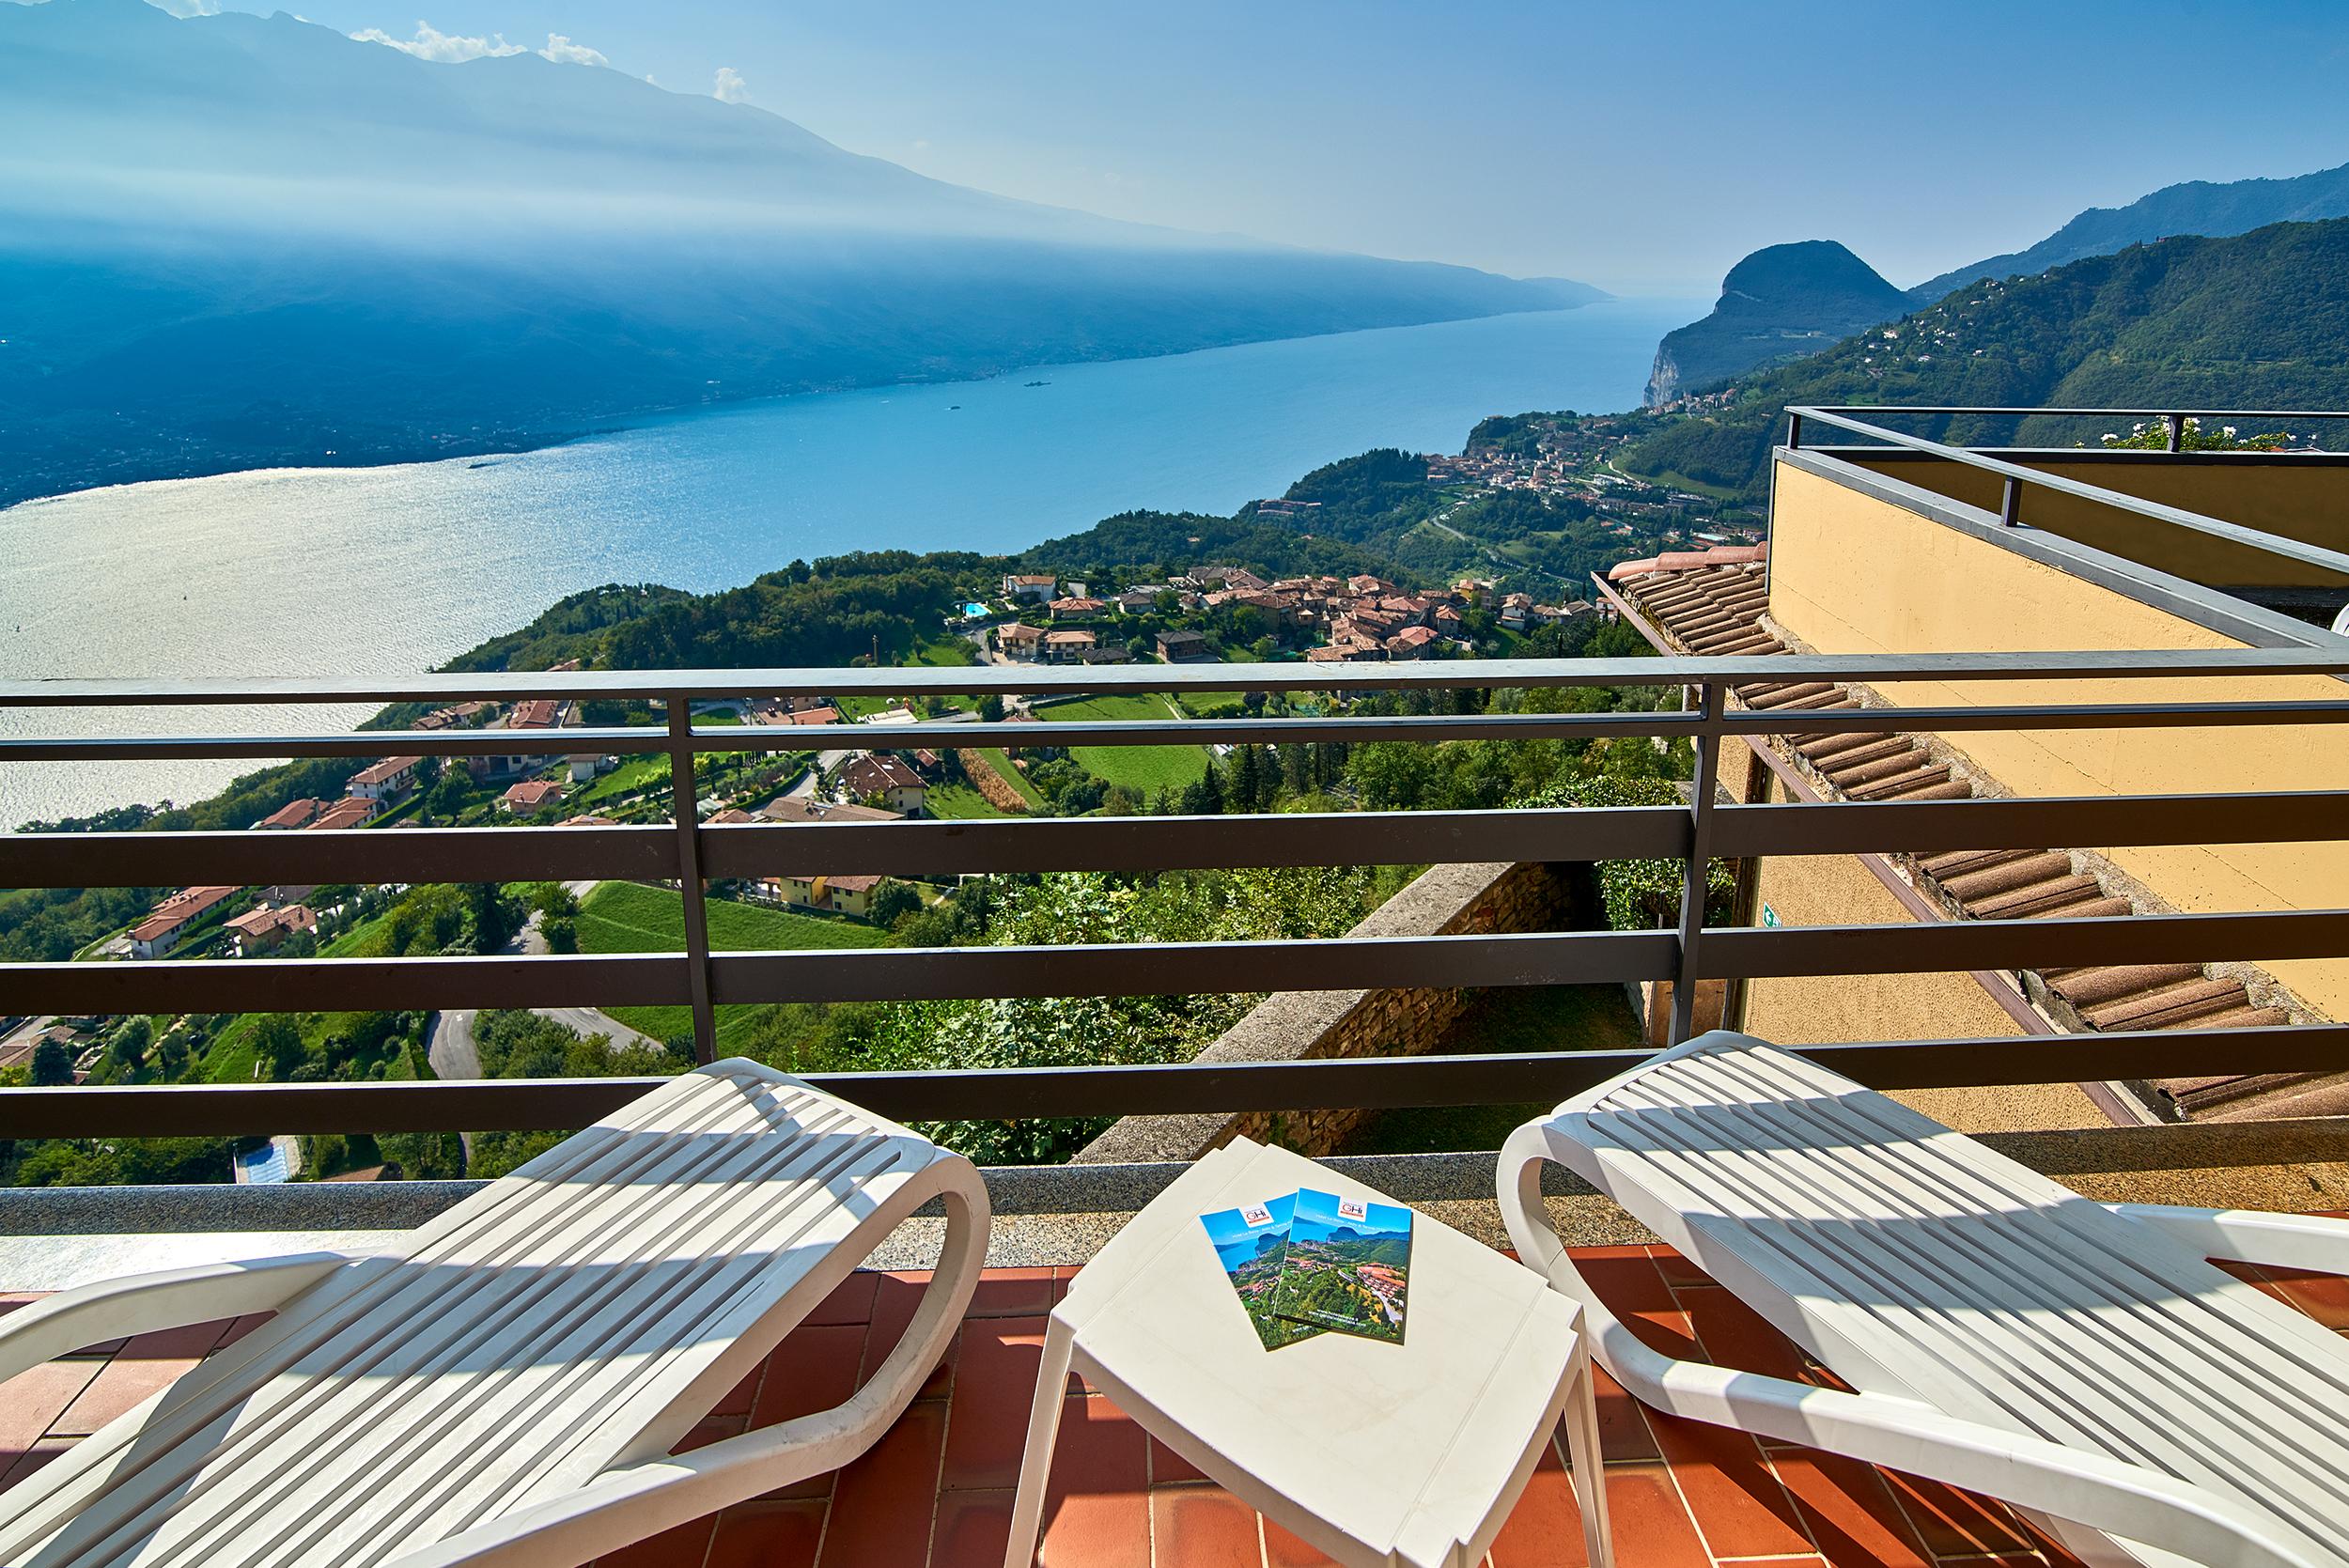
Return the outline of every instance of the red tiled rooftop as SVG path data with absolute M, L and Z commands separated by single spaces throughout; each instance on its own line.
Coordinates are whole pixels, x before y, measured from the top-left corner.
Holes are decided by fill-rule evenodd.
M 1000 1568 L 1046 1317 L 1075 1268 L 988 1269 L 950 1354 L 895 1428 L 851 1466 L 604 1556 L 606 1568 Z M 2077 1568 L 2077 1560 L 2030 1529 L 2004 1505 L 1804 1448 L 1759 1444 L 1746 1436 L 1647 1411 L 1600 1373 L 1599 1414 L 1618 1557 L 1625 1568 Z M 1050 1568 L 1305 1568 L 1329 1560 L 1200 1475 L 1102 1397 L 1072 1380 L 1055 1466 L 1041 1560 Z M 133 1337 L 49 1363 L 0 1387 L 0 1487 L 12 1483 L 262 1320 L 254 1318 Z M 680 1450 L 824 1408 L 846 1398 L 902 1336 L 927 1279 L 922 1274 L 855 1274 L 680 1444 Z M 1582 1270 L 1627 1323 L 1657 1348 L 1749 1371 L 1823 1381 L 1826 1375 L 1742 1303 L 1666 1248 L 1578 1249 Z M 1491 1550 L 1486 1568 L 1586 1568 L 1576 1501 L 1555 1441 Z M 2338 1331 L 2349 1332 L 2349 1279 L 2244 1268 L 2235 1272 Z M 34 1298 L 0 1296 L 0 1312 Z

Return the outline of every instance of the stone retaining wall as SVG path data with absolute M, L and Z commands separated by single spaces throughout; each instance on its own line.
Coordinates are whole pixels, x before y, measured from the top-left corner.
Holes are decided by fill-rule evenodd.
M 1471 994 L 1455 988 L 1282 992 L 1268 998 L 1196 1058 L 1201 1062 L 1249 1062 L 1415 1055 L 1434 1051 L 1459 1020 Z M 1562 869 L 1540 862 L 1439 865 L 1423 875 L 1348 933 L 1355 937 L 1392 937 L 1567 929 L 1576 903 L 1571 883 Z M 1077 1155 L 1073 1163 L 1103 1164 L 1191 1159 L 1238 1135 L 1280 1143 L 1315 1157 L 1333 1152 L 1369 1112 L 1344 1110 L 1128 1117 L 1111 1126 Z

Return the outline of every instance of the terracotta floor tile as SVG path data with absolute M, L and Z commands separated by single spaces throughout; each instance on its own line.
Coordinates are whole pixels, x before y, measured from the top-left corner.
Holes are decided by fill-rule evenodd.
M 1046 1568 L 1151 1568 L 1151 1509 L 1146 1483 L 1146 1442 L 1139 1426 L 1101 1397 L 1071 1394 L 1066 1403 L 1052 1472 L 1047 1486 L 1041 1557 Z M 1160 1556 L 1160 1568 L 1170 1560 Z
M 964 1327 L 957 1366 L 941 1483 L 946 1488 L 986 1489 L 1014 1486 L 1018 1481 L 1045 1331 L 1043 1316 L 972 1321 Z M 1066 1444 L 1078 1435 L 1065 1430 L 1060 1440 Z
M 1750 1306 L 1727 1290 L 1716 1287 L 1684 1289 L 1674 1294 L 1688 1314 L 1691 1327 L 1704 1353 L 1704 1358 L 1719 1366 L 1789 1379 L 1801 1379 L 1807 1365 L 1800 1350 Z
M 923 1563 L 928 1548 L 947 1411 L 943 1403 L 925 1401 L 915 1403 L 873 1449 L 842 1470 L 837 1478 L 820 1560 L 826 1568 L 882 1568 L 886 1565 Z
M 2264 1272 L 2279 1287 L 2286 1300 L 2326 1327 L 2337 1329 L 2349 1328 L 2349 1279 L 2335 1275 L 2269 1268 Z
M 1002 1568 L 1006 1551 L 1014 1495 L 1010 1489 L 984 1491 L 955 1491 L 941 1494 L 928 1568 Z
M 987 1269 L 965 1314 L 967 1318 L 1020 1317 L 1048 1313 L 1054 1301 L 1054 1269 L 1049 1267 Z
M 1155 1568 L 1260 1568 L 1265 1560 L 1255 1511 L 1220 1488 L 1211 1486 L 1186 1486 L 1153 1490 L 1150 1497 Z
M 2032 1541 L 2005 1504 L 1974 1497 L 1935 1482 L 1883 1469 L 1878 1472 L 1928 1551 L 1937 1558 L 2028 1553 L 2032 1549 Z
M 889 1353 L 895 1347 L 908 1327 L 928 1284 L 927 1275 L 881 1275 L 879 1280 L 874 1299 L 871 1326 L 866 1337 L 860 1382 L 868 1381 Z M 951 1339 L 945 1353 L 922 1388 L 918 1398 L 944 1398 L 951 1389 L 957 1346 Z
M 748 1410 L 752 1425 L 765 1426 L 830 1408 L 843 1403 L 856 1391 L 866 1330 L 863 1324 L 802 1326 L 790 1333 L 768 1358 L 755 1400 Z
M 1830 1568 L 1934 1568 L 1915 1527 L 1894 1500 L 1880 1472 L 1862 1462 L 1809 1449 L 1795 1448 L 1774 1451 L 1772 1463 Z
M 1714 1286 L 1716 1281 L 1675 1250 L 1668 1246 L 1653 1245 L 1646 1250 L 1668 1284 L 1676 1289 L 1694 1286 Z
M 1066 1296 L 1068 1285 L 1080 1270 L 1077 1266 L 1067 1265 L 1061 1265 L 1054 1268 L 1054 1293 L 1053 1297 L 1055 1305 Z
M 214 1353 L 234 1343 L 275 1316 L 274 1312 L 261 1312 L 245 1315 L 233 1320 L 213 1346 Z
M 870 1320 L 872 1305 L 881 1276 L 875 1271 L 858 1270 L 847 1278 L 802 1322 L 802 1327 L 864 1323 Z
M 0 1449 L 20 1452 L 29 1450 L 84 1392 L 101 1370 L 101 1363 L 87 1360 L 60 1360 L 41 1364 L 0 1384 Z
M 595 1568 L 696 1568 L 706 1560 L 716 1520 L 708 1517 L 674 1529 L 597 1559 Z
M 1594 1395 L 1600 1433 L 1604 1463 L 1652 1461 L 1661 1456 L 1640 1403 L 1601 1367 L 1593 1366 Z
M 719 1515 L 708 1549 L 706 1568 L 814 1568 L 825 1524 L 826 1505 L 821 1499 L 788 1501 L 759 1501 L 730 1508 Z
M 224 1322 L 157 1331 L 130 1338 L 53 1425 L 52 1430 L 62 1436 L 86 1436 L 131 1409 L 194 1366 L 214 1346 L 230 1325 Z
M 1334 1560 L 1278 1523 L 1259 1515 L 1267 1568 L 1339 1568 Z
M 1608 1505 L 1618 1561 L 1625 1568 L 1713 1568 L 1713 1563 L 1664 1465 L 1658 1464 L 1607 1467 Z
M 747 1417 L 754 1406 L 761 1381 L 767 1369 L 767 1363 L 762 1362 L 742 1378 L 710 1411 L 711 1415 Z
M 1720 1559 L 1812 1555 L 1817 1550 L 1802 1525 L 1800 1515 L 1754 1440 L 1745 1433 L 1651 1412 L 1651 1425 L 1711 1554 Z
M 747 1421 L 743 1416 L 720 1416 L 712 1415 L 696 1423 L 672 1449 L 672 1453 L 683 1453 L 740 1434 L 746 1429 Z
M 1147 1440 L 1150 1483 L 1153 1486 L 1205 1482 L 1207 1478 L 1187 1460 L 1152 1436 Z
M 1492 1568 L 1588 1568 L 1588 1555 L 1583 1545 L 1581 1515 L 1571 1478 L 1554 1444 L 1544 1454 L 1490 1549 Z
M 0 1490 L 24 1480 L 68 1451 L 77 1439 L 42 1438 L 21 1452 L 0 1451 Z

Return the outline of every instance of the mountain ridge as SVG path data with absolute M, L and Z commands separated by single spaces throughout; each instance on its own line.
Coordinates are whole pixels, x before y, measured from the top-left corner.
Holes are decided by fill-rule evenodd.
M 1655 407 L 1761 365 L 1809 353 L 1902 308 L 1902 292 L 1838 241 L 1814 240 L 1763 247 L 1741 259 L 1724 277 L 1719 300 L 1705 318 L 1674 330 L 1660 341 L 1645 394 L 1645 406 Z

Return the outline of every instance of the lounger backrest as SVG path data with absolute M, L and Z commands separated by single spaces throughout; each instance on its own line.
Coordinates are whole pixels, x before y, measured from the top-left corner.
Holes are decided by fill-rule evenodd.
M 1715 1033 L 1563 1106 L 1558 1116 L 1579 1157 L 1598 1161 L 1617 1191 L 1643 1188 L 1682 1218 L 1672 1242 L 1856 1387 L 1919 1397 L 1952 1414 L 2143 1463 L 2268 1508 L 2330 1556 L 2349 1560 L 2349 1357 L 2339 1338 L 2136 1221 L 2125 1219 L 1904 1107 L 1805 1060 L 1744 1037 Z
M 417 1232 L 403 1255 L 370 1258 L 336 1272 L 260 1329 L 178 1381 L 134 1437 L 93 1436 L 30 1483 L 48 1490 L 0 1539 L 0 1560 L 14 1564 L 301 1564 L 367 1562 L 573 1487 L 608 1467 L 664 1454 L 692 1422 L 772 1347 L 755 1329 L 786 1300 L 826 1289 L 859 1260 L 835 1256 L 833 1244 L 940 1152 L 924 1141 L 756 1063 L 736 1061 L 683 1077 L 495 1182 Z

